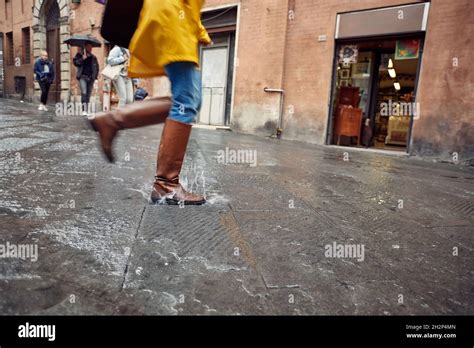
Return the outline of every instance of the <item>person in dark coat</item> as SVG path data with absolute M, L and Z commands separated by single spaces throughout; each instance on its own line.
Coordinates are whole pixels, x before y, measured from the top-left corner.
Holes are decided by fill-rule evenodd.
M 79 81 L 81 93 L 81 100 L 83 113 L 83 117 L 88 115 L 90 98 L 94 84 L 95 80 L 97 80 L 99 72 L 99 66 L 98 61 L 96 56 L 92 54 L 92 44 L 86 43 L 84 48 L 80 47 L 76 55 L 73 59 L 73 64 L 78 68 L 77 71 L 76 77 Z
M 35 80 L 37 81 L 40 87 L 41 91 L 40 104 L 37 110 L 44 111 L 48 111 L 46 106 L 48 98 L 50 87 L 53 82 L 55 78 L 55 73 L 54 66 L 53 62 L 48 59 L 48 53 L 42 50 L 40 58 L 37 59 L 34 65 Z

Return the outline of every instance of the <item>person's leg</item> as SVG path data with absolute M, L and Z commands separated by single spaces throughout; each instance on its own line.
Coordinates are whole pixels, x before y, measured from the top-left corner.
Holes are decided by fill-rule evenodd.
M 46 86 L 46 82 L 41 82 L 40 80 L 39 84 L 41 92 L 40 101 L 40 105 L 39 110 L 43 110 L 43 107 L 46 103 L 45 98 L 47 101 Z
M 127 103 L 127 91 L 125 81 L 123 76 L 119 76 L 116 81 L 114 79 L 113 84 L 117 93 L 119 97 L 118 109 L 124 107 Z
M 184 159 L 186 150 L 192 127 L 191 124 L 195 119 L 199 110 L 201 101 L 200 88 L 200 74 L 197 70 L 195 64 L 186 62 L 171 63 L 165 67 L 168 76 L 171 82 L 171 88 L 173 97 L 173 101 L 169 118 L 166 120 L 161 139 L 157 162 L 156 176 L 151 198 L 152 202 L 161 202 L 165 201 L 170 204 L 200 205 L 205 203 L 206 199 L 201 196 L 186 192 L 180 183 L 179 177 Z
M 80 88 L 81 94 L 81 103 L 83 112 L 86 112 L 87 108 L 87 101 L 86 103 L 87 97 L 87 88 L 88 88 L 86 79 L 82 78 L 79 81 Z
M 92 80 L 88 81 L 87 82 L 87 99 L 86 97 L 87 102 L 87 106 L 86 111 L 88 114 L 91 113 L 90 106 L 90 100 L 92 93 L 94 85 L 94 81 Z
M 102 149 L 106 157 L 110 162 L 114 161 L 112 146 L 113 140 L 119 130 L 148 126 L 165 122 L 168 116 L 171 105 L 171 99 L 167 97 L 154 97 L 146 101 L 129 104 L 122 108 L 108 112 L 99 114 L 88 119 L 90 124 L 95 131 L 99 132 Z
M 134 89 L 132 81 L 133 80 L 127 77 L 125 79 L 126 97 L 126 103 L 129 104 L 133 103 L 134 101 Z
M 171 82 L 171 88 L 173 99 L 173 104 L 170 113 L 170 118 L 181 123 L 190 124 L 194 122 L 200 109 L 201 103 L 201 84 L 200 73 L 192 62 L 178 62 L 170 64 L 165 67 L 168 76 Z
M 51 85 L 51 83 L 50 82 L 46 82 L 45 85 L 45 92 L 44 101 L 45 109 L 47 104 L 49 92 Z

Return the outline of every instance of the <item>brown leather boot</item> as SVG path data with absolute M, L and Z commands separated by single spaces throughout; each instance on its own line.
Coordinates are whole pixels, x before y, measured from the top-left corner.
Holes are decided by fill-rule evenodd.
M 94 130 L 99 133 L 102 149 L 105 155 L 110 162 L 114 162 L 114 158 L 112 150 L 113 141 L 118 131 L 128 128 L 136 128 L 165 122 L 168 115 L 171 104 L 171 98 L 152 98 L 152 99 L 127 105 L 123 108 L 104 113 L 101 113 L 88 119 L 89 123 Z
M 155 203 L 159 202 L 174 205 L 182 204 L 187 205 L 202 205 L 207 201 L 204 197 L 185 191 L 179 181 L 179 175 L 181 171 L 186 149 L 190 135 L 192 126 L 188 124 L 181 123 L 168 118 L 165 123 L 161 139 L 158 156 L 156 178 L 151 196 L 151 200 Z

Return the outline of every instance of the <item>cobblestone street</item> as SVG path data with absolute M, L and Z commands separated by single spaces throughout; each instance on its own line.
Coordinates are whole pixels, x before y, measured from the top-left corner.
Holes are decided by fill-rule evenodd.
M 385 315 L 474 314 L 474 167 L 432 162 L 410 158 L 245 135 L 220 130 L 194 129 L 188 148 L 183 178 L 188 187 L 207 195 L 208 203 L 202 207 L 153 205 L 148 202 L 162 126 L 123 131 L 116 143 L 117 164 L 107 164 L 99 150 L 97 137 L 79 116 L 56 117 L 53 110 L 42 114 L 31 104 L 0 100 L 0 245 L 38 245 L 37 261 L 14 258 L 0 258 L 0 314 L 258 314 Z M 225 150 L 248 150 L 257 155 L 255 165 L 220 163 L 216 157 Z M 357 246 L 357 257 L 338 253 L 339 246 Z M 343 160 L 348 150 L 348 161 Z

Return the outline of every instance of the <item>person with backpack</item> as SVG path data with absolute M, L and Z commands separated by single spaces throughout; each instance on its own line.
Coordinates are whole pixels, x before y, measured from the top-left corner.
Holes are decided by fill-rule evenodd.
M 113 141 L 120 130 L 164 123 L 157 159 L 156 173 L 151 195 L 151 201 L 157 203 L 165 203 L 173 205 L 203 205 L 206 201 L 205 197 L 186 191 L 181 184 L 179 179 L 192 126 L 201 106 L 201 75 L 198 69 L 199 61 L 199 44 L 211 45 L 212 41 L 200 20 L 200 14 L 205 0 L 168 0 L 164 1 L 144 0 L 142 6 L 134 14 L 139 20 L 130 42 L 129 49 L 131 54 L 128 75 L 133 78 L 143 78 L 167 75 L 171 83 L 172 98 L 150 98 L 142 102 L 130 104 L 123 108 L 100 114 L 89 119 L 91 126 L 98 132 L 103 152 L 109 161 L 114 161 L 112 147 Z M 125 13 L 123 6 L 136 10 L 136 2 L 128 3 L 108 0 L 102 27 L 103 36 L 110 42 L 127 42 L 122 38 L 128 31 L 122 29 L 134 25 L 129 18 L 130 23 L 125 23 L 118 18 Z
M 119 102 L 118 107 L 121 108 L 128 104 L 133 103 L 134 99 L 134 91 L 133 86 L 132 79 L 128 77 L 128 67 L 130 55 L 128 49 L 115 45 L 108 55 L 107 62 L 110 66 L 114 66 L 121 65 L 122 67 L 117 79 L 113 80 L 113 84 L 117 93 L 119 97 Z
M 48 59 L 48 53 L 42 50 L 40 58 L 37 59 L 34 65 L 35 80 L 37 81 L 40 87 L 41 91 L 40 104 L 37 110 L 44 111 L 48 111 L 47 106 L 46 108 L 50 87 L 53 82 L 55 78 L 55 73 L 54 66 L 53 62 Z

